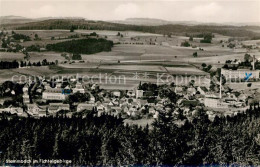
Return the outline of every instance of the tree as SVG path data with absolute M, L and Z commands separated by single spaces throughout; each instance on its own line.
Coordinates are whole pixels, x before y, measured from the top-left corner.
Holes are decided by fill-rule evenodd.
M 35 33 L 35 39 L 37 40 L 39 38 L 37 33 L 36 35 Z
M 198 56 L 197 52 L 194 52 L 193 55 L 193 57 L 197 57 Z
M 251 55 L 246 53 L 244 56 L 244 61 L 246 62 L 250 62 Z
M 185 47 L 189 47 L 190 45 L 188 41 L 184 41 L 186 42 L 182 42 L 181 45 L 181 46 Z
M 82 60 L 82 58 L 80 54 L 73 54 L 72 59 L 73 60 Z
M 189 41 L 193 41 L 193 37 L 191 35 L 189 38 Z
M 2 43 L 1 47 L 2 45 L 2 48 L 7 48 L 7 44 L 3 39 Z
M 77 28 L 75 26 L 71 26 L 70 31 L 71 32 L 75 32 L 73 31 Z
M 204 63 L 202 63 L 201 67 L 202 66 L 204 69 L 207 65 Z

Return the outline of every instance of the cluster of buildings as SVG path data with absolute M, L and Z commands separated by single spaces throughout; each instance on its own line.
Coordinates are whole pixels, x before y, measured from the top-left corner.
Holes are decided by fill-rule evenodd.
M 250 97 L 242 92 L 231 91 L 220 85 L 220 89 L 219 94 L 208 89 L 210 87 L 189 85 L 181 86 L 168 86 L 162 87 L 158 86 L 157 90 L 143 90 L 139 87 L 137 87 L 132 90 L 109 90 L 99 89 L 98 84 L 91 83 L 83 84 L 82 82 L 76 81 L 71 82 L 64 85 L 64 81 L 56 81 L 55 84 L 50 84 L 53 82 L 42 79 L 41 84 L 33 83 L 28 83 L 23 86 L 23 101 L 24 107 L 16 107 L 10 106 L 0 110 L 0 112 L 7 112 L 21 116 L 29 116 L 36 117 L 55 116 L 58 114 L 65 114 L 70 117 L 75 113 L 78 113 L 88 111 L 95 111 L 97 115 L 101 115 L 104 113 L 116 116 L 120 116 L 124 118 L 137 119 L 144 117 L 153 118 L 157 118 L 160 112 L 168 111 L 172 111 L 177 115 L 181 109 L 187 117 L 201 108 L 205 107 L 209 109 L 225 109 L 236 108 L 241 109 L 248 106 L 248 101 Z M 75 95 L 75 93 L 79 93 L 75 96 L 84 95 L 88 96 L 87 100 L 80 101 L 68 101 L 68 97 L 71 95 Z M 159 95 L 162 90 L 167 92 L 174 92 L 176 95 L 177 102 L 173 104 L 171 97 L 164 96 L 163 97 Z
M 252 67 L 253 68 L 249 67 L 239 66 L 242 62 L 241 60 L 237 59 L 236 59 L 232 61 L 228 61 L 230 62 L 226 63 L 227 69 L 226 68 L 222 68 L 221 71 L 221 75 L 223 75 L 226 79 L 231 81 L 233 80 L 237 81 L 246 80 L 259 80 L 259 70 L 256 70 L 256 67 L 255 67 L 257 60 L 255 57 L 255 55 L 251 56 L 249 54 L 249 61 Z

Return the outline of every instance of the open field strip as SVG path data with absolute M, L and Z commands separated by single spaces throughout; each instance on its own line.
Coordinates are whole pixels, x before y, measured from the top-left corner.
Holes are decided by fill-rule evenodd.
M 103 69 L 114 69 L 119 70 L 134 71 L 153 71 L 158 72 L 156 71 L 161 72 L 168 72 L 161 66 L 154 66 L 144 65 L 146 66 L 138 65 L 110 65 L 112 66 L 108 65 L 102 65 L 98 68 Z

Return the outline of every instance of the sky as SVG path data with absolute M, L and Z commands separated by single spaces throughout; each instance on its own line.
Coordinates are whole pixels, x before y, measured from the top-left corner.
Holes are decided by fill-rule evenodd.
M 83 17 L 92 20 L 123 20 L 127 18 L 154 18 L 172 21 L 188 21 L 207 22 L 224 23 L 228 22 L 239 23 L 260 22 L 260 0 L 185 0 L 131 0 L 76 0 L 0 0 L 0 15 L 3 16 L 9 15 L 22 16 L 31 18 L 48 17 Z

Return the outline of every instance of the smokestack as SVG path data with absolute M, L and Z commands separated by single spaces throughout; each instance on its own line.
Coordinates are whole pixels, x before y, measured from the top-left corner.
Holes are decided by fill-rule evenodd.
M 255 70 L 255 55 L 253 55 L 253 70 Z
M 219 97 L 221 100 L 222 96 L 222 74 L 220 74 L 220 92 Z

